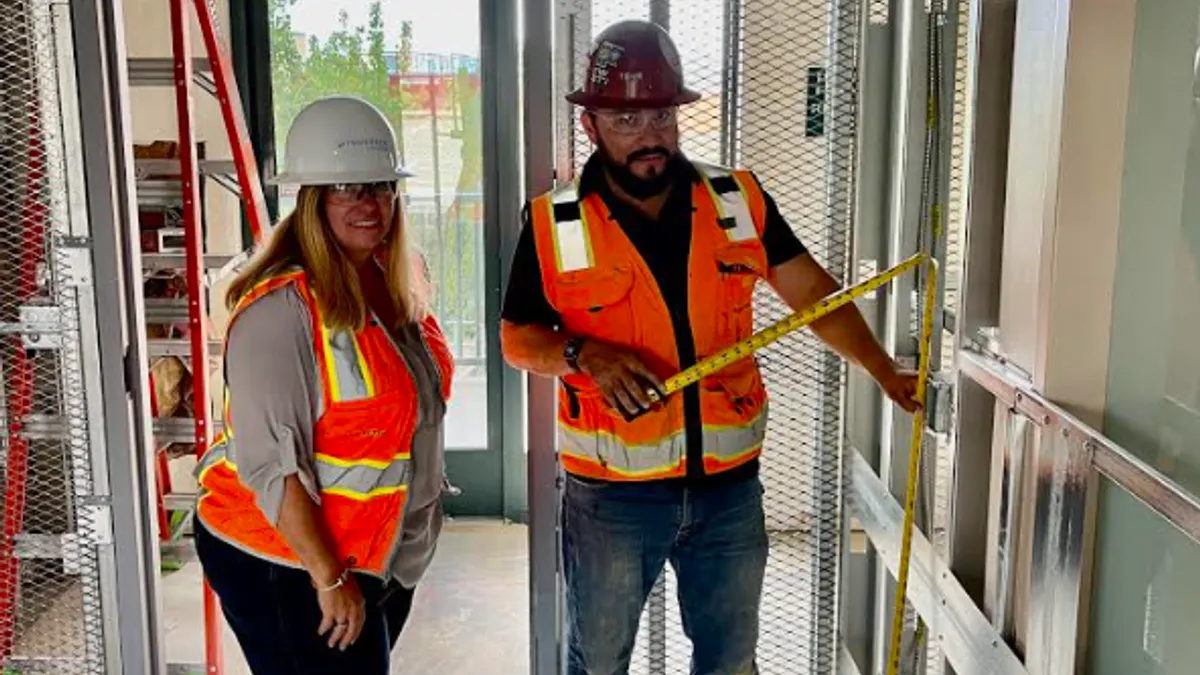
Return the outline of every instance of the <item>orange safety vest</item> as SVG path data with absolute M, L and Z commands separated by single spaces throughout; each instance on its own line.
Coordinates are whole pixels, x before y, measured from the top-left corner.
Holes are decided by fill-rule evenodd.
M 568 185 L 532 201 L 531 218 L 547 301 L 560 314 L 565 332 L 632 348 L 650 370 L 663 379 L 681 370 L 671 316 L 653 275 L 597 193 L 578 199 L 577 185 Z M 753 334 L 753 295 L 756 282 L 767 275 L 767 257 L 761 240 L 767 207 L 762 193 L 751 173 L 696 163 L 700 179 L 693 184 L 693 216 L 689 262 L 688 306 L 697 357 L 702 359 Z M 685 476 L 687 464 L 682 396 L 670 396 L 656 409 L 628 422 L 606 403 L 591 378 L 580 373 L 563 376 L 558 396 L 558 439 L 560 460 L 567 472 L 584 477 L 616 481 L 642 481 Z M 705 473 L 714 474 L 743 465 L 760 455 L 767 418 L 767 395 L 752 355 L 699 382 Z
M 313 329 L 315 362 L 322 385 L 323 405 L 314 429 L 314 460 L 322 516 L 335 544 L 338 558 L 351 569 L 385 578 L 400 543 L 402 525 L 412 473 L 411 450 L 418 409 L 416 385 L 408 367 L 385 328 L 373 321 L 358 332 L 332 330 L 322 323 L 320 306 L 307 284 L 305 273 L 297 270 L 268 278 L 253 287 L 235 306 L 229 324 L 254 301 L 284 286 L 293 285 L 309 308 Z M 196 511 L 205 525 L 216 535 L 246 551 L 273 562 L 298 568 L 300 560 L 256 505 L 254 493 L 238 479 L 237 438 L 229 417 L 229 393 L 226 389 L 225 426 L 201 460 L 198 470 L 201 493 Z M 448 400 L 454 365 L 450 349 L 435 319 L 430 315 L 420 322 L 424 342 L 438 368 L 442 395 Z

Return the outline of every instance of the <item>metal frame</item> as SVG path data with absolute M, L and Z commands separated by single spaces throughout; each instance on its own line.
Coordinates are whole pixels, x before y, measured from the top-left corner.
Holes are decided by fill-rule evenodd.
M 960 351 L 960 373 L 982 387 L 1000 402 L 1029 416 L 1041 428 L 1065 430 L 1072 437 L 1079 437 L 1087 448 L 1091 467 L 1144 504 L 1190 539 L 1200 544 L 1200 498 L 1092 427 L 1036 391 L 1029 382 L 998 358 L 972 350 Z
M 79 117 L 88 218 L 90 226 L 97 325 L 99 372 L 111 375 L 89 380 L 102 392 L 103 412 L 90 420 L 93 427 L 103 429 L 103 445 L 94 449 L 118 448 L 123 450 L 95 457 L 107 468 L 107 485 L 97 481 L 97 492 L 106 486 L 110 499 L 113 534 L 112 550 L 101 552 L 115 578 L 101 579 L 112 588 L 103 594 L 114 600 L 110 616 L 109 673 L 160 673 L 166 665 L 161 632 L 157 549 L 152 520 L 152 453 L 145 443 L 150 437 L 149 401 L 143 384 L 147 382 L 145 333 L 137 318 L 142 312 L 140 291 L 125 284 L 140 275 L 139 249 L 127 224 L 136 221 L 125 59 L 124 22 L 120 3 L 82 0 L 70 4 L 76 59 L 79 108 L 90 112 Z
M 934 638 L 942 644 L 944 654 L 958 675 L 1029 675 L 1021 662 L 999 635 L 934 550 L 929 541 L 919 532 L 914 532 L 910 565 L 909 600 L 926 622 Z M 870 465 L 857 450 L 848 449 L 846 463 L 853 509 L 887 569 L 894 574 L 899 566 L 900 542 L 904 519 L 903 511 Z
M 922 125 L 914 126 L 913 120 L 921 119 L 922 99 L 912 86 L 919 73 L 916 60 L 924 3 L 920 0 L 892 0 L 889 4 L 889 24 L 892 46 L 891 100 L 888 136 L 889 150 L 886 222 L 885 267 L 890 267 L 904 258 L 906 252 L 916 250 L 916 234 L 920 195 L 920 172 L 911 170 L 911 156 L 919 156 L 923 139 Z M 910 298 L 914 288 L 912 278 L 899 278 L 881 293 L 883 311 L 882 342 L 885 349 L 899 359 L 915 359 L 915 344 L 906 331 L 911 322 Z M 903 479 L 892 467 L 907 465 L 907 442 L 902 424 L 897 424 L 897 409 L 885 399 L 880 406 L 880 444 L 878 474 L 894 495 L 903 491 Z M 892 580 L 884 566 L 878 565 L 875 570 L 872 617 L 874 622 L 870 671 L 881 672 L 885 669 L 892 601 Z
M 527 419 L 529 522 L 531 664 L 534 675 L 558 675 L 562 664 L 561 611 L 562 595 L 558 580 L 560 567 L 558 469 L 556 455 L 555 380 L 530 374 L 527 378 Z M 554 52 L 553 30 L 556 19 L 553 0 L 523 0 L 524 42 L 522 51 L 525 194 L 530 199 L 553 187 L 557 157 L 555 147 Z
M 520 96 L 520 47 L 518 39 L 519 0 L 480 0 L 481 60 L 483 100 L 484 222 L 484 250 L 499 253 L 487 258 L 501 263 L 485 265 L 486 285 L 487 354 L 489 447 L 500 452 L 501 510 L 505 518 L 521 522 L 528 519 L 526 460 L 521 414 L 524 409 L 523 376 L 507 366 L 502 359 L 499 330 L 502 301 L 521 225 L 519 216 L 522 191 Z

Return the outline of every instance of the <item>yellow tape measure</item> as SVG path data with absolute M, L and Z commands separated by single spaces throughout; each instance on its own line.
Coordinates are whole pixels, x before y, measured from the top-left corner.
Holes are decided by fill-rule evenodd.
M 916 400 L 922 405 L 913 416 L 912 435 L 904 509 L 904 520 L 892 626 L 888 675 L 898 675 L 904 613 L 909 573 L 915 505 L 918 483 L 926 396 L 937 284 L 937 262 L 922 252 L 870 279 L 828 296 L 811 307 L 791 315 L 736 344 L 704 359 L 666 380 L 661 394 L 651 388 L 647 393 L 654 402 L 719 371 L 725 367 L 746 357 L 789 334 L 811 324 L 859 298 L 886 285 L 899 276 L 926 262 L 925 303 L 921 330 Z
M 928 258 L 923 254 L 918 254 L 901 263 L 865 281 L 828 296 L 810 307 L 793 314 L 725 349 L 704 359 L 666 380 L 661 394 L 652 389 L 647 392 L 651 399 L 656 402 L 663 396 L 676 392 L 746 357 L 793 332 L 811 324 L 859 298 L 886 285 L 897 277 L 915 268 Z
M 920 472 L 920 460 L 924 427 L 925 406 L 933 328 L 934 308 L 937 286 L 937 262 L 930 257 L 926 272 L 925 299 L 920 341 L 916 400 L 922 405 L 913 415 L 913 419 L 904 510 L 904 520 L 895 594 L 888 668 L 887 675 L 898 675 L 900 654 L 910 562 L 916 497 Z M 924 632 L 922 625 L 915 639 L 920 640 Z

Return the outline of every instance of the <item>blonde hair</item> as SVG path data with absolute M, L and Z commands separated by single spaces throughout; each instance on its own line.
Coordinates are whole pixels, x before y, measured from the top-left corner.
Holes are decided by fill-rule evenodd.
M 261 250 L 231 283 L 225 297 L 227 306 L 232 310 L 243 296 L 268 277 L 298 266 L 307 272 L 307 282 L 319 305 L 325 325 L 336 330 L 361 330 L 366 322 L 368 310 L 355 268 L 336 240 L 325 216 L 322 202 L 323 188 L 307 186 L 300 188 L 295 209 L 278 224 Z M 407 240 L 403 209 L 397 201 L 381 262 L 389 297 L 399 324 L 421 319 L 426 310 L 427 279 L 414 276 L 413 252 Z

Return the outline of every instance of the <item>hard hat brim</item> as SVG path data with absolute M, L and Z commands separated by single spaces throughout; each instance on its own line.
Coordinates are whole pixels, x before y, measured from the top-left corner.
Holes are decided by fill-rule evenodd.
M 270 185 L 311 185 L 315 186 L 354 183 L 369 183 L 399 180 L 416 176 L 415 173 L 404 167 L 398 167 L 393 170 L 383 172 L 376 170 L 358 173 L 350 172 L 322 173 L 290 173 L 286 172 L 267 178 L 266 183 Z
M 650 108 L 659 108 L 686 105 L 698 101 L 702 96 L 697 92 L 685 88 L 675 96 L 666 98 L 628 99 L 613 97 L 598 96 L 587 92 L 582 89 L 578 89 L 566 95 L 565 99 L 570 103 L 580 106 L 590 108 L 637 109 Z

